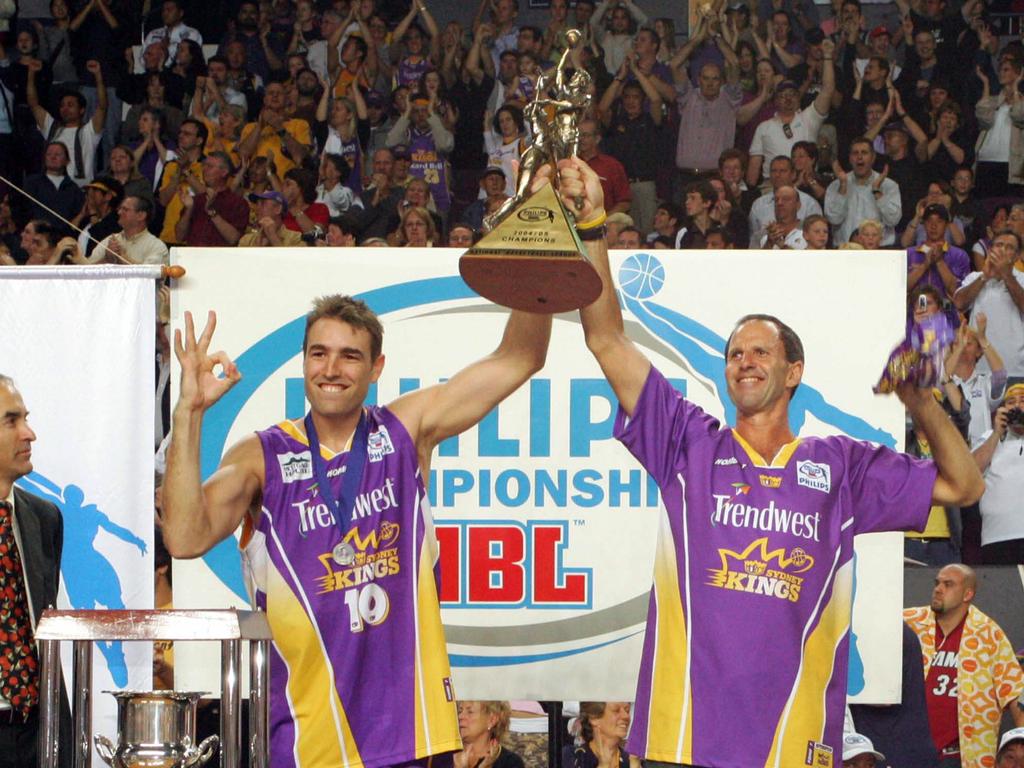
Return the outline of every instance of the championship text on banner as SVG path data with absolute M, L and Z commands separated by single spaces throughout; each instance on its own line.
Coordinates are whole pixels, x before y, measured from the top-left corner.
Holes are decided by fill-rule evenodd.
M 0 269 L 0 372 L 13 378 L 30 413 L 29 422 L 38 437 L 32 448 L 33 471 L 16 482 L 20 488 L 54 503 L 62 512 L 64 530 L 59 608 L 92 609 L 153 608 L 153 497 L 155 306 L 154 280 L 125 268 L 37 267 Z M 101 691 L 125 688 L 146 690 L 151 687 L 152 644 L 108 641 L 93 647 L 93 733 L 116 736 L 116 701 Z M 66 681 L 70 681 L 71 643 L 61 643 Z
M 632 699 L 648 604 L 660 500 L 657 486 L 612 436 L 616 399 L 584 343 L 578 312 L 556 316 L 547 366 L 474 428 L 438 447 L 428 484 L 440 550 L 440 595 L 457 693 L 462 699 Z M 875 397 L 870 387 L 903 328 L 905 274 L 900 255 L 878 252 L 783 253 L 615 252 L 611 255 L 625 302 L 627 333 L 687 397 L 718 418 L 735 419 L 724 386 L 724 343 L 737 318 L 751 312 L 774 312 L 801 333 L 808 358 L 803 382 L 790 409 L 795 432 L 807 435 L 846 434 L 900 448 L 904 429 L 902 405 L 893 397 Z M 276 249 L 174 250 L 172 260 L 188 270 L 173 294 L 172 325 L 180 328 L 186 308 L 202 323 L 211 308 L 219 313 L 214 348 L 225 350 L 238 364 L 243 380 L 208 413 L 203 422 L 202 475 L 210 476 L 226 448 L 248 433 L 305 413 L 301 351 L 305 314 L 318 294 L 347 293 L 366 300 L 384 322 L 386 363 L 380 380 L 370 391 L 370 401 L 384 405 L 405 392 L 440 382 L 497 347 L 508 311 L 474 295 L 458 277 L 458 251 L 437 249 Z M 850 690 L 861 701 L 892 704 L 900 698 L 902 543 L 900 535 L 884 534 L 859 539 Z M 235 541 L 227 541 L 200 560 L 174 563 L 175 606 L 183 608 L 241 606 L 248 600 Z M 176 681 L 186 688 L 206 690 L 216 681 L 217 653 L 203 660 L 184 645 L 176 650 Z M 295 510 L 295 525 L 316 524 L 315 511 Z M 387 488 L 355 504 L 387 504 Z M 337 610 L 346 610 L 342 589 Z

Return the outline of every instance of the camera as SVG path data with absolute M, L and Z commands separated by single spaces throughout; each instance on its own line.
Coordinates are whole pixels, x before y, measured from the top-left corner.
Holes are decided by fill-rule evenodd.
M 1024 426 L 1024 409 L 1015 407 L 1006 411 L 1007 426 Z
M 314 228 L 307 232 L 301 233 L 301 240 L 308 245 L 313 245 L 318 240 L 326 240 L 326 232 L 320 225 L 316 225 Z

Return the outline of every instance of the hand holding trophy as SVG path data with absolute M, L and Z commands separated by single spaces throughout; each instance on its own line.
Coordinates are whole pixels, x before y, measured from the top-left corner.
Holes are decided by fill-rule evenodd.
M 575 28 L 565 33 L 569 44 L 554 71 L 540 76 L 533 100 L 525 106 L 524 115 L 530 122 L 533 139 L 521 156 L 516 192 L 483 222 L 487 234 L 460 258 L 460 272 L 467 284 L 484 297 L 510 308 L 542 313 L 557 313 L 588 306 L 601 292 L 601 280 L 586 258 L 576 227 L 576 217 L 582 212 L 583 198 L 574 199 L 573 213 L 566 209 L 552 185 L 558 183 L 557 163 L 576 155 L 579 137 L 578 122 L 590 103 L 591 75 L 581 68 L 569 73 L 571 51 L 583 38 Z M 551 173 L 539 173 L 546 165 L 551 167 Z

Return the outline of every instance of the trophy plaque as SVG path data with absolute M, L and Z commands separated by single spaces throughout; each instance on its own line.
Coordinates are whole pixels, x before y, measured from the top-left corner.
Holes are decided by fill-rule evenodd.
M 485 236 L 460 257 L 459 272 L 467 284 L 483 297 L 510 308 L 545 314 L 564 312 L 586 306 L 596 300 L 603 288 L 600 277 L 586 258 L 584 247 L 575 229 L 575 216 L 564 206 L 552 183 L 534 184 L 538 170 L 546 165 L 555 166 L 559 160 L 576 155 L 578 144 L 578 121 L 590 102 L 590 75 L 580 67 L 569 77 L 568 70 L 569 56 L 582 37 L 578 30 L 568 30 L 568 45 L 552 75 L 542 74 L 538 80 L 533 100 L 527 104 L 524 114 L 531 126 L 532 141 L 522 154 L 516 193 L 484 220 Z M 576 209 L 582 208 L 582 200 L 576 200 Z M 557 185 L 557 174 L 552 172 L 551 178 Z

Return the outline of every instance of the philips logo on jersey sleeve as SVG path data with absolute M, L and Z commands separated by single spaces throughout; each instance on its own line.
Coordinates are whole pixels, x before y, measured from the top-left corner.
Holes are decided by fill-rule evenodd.
M 307 451 L 300 453 L 288 453 L 278 454 L 277 458 L 281 469 L 282 483 L 290 483 L 303 480 L 313 479 L 311 453 Z
M 797 477 L 798 485 L 827 493 L 831 491 L 831 480 L 830 465 L 822 463 L 820 464 L 807 460 L 797 462 Z
M 367 449 L 369 461 L 374 462 L 378 462 L 382 460 L 384 456 L 396 452 L 387 429 L 384 425 L 380 425 L 378 429 L 370 434 L 368 437 Z

